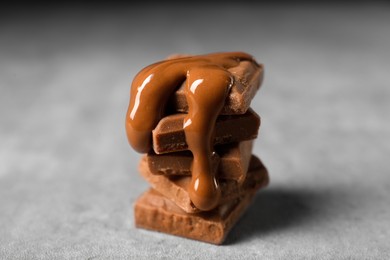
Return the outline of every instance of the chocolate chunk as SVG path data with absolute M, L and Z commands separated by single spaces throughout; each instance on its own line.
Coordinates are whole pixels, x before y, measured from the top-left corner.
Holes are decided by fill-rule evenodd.
M 250 61 L 241 61 L 238 66 L 227 69 L 232 74 L 234 81 L 224 105 L 220 114 L 226 115 L 235 114 L 244 114 L 250 106 L 251 102 L 261 85 L 263 79 L 264 69 L 262 64 L 257 64 Z M 185 81 L 175 93 L 171 99 L 170 104 L 176 111 L 183 112 L 188 112 L 188 106 L 185 94 L 185 90 L 187 82 Z M 186 55 L 172 55 L 172 58 L 186 57 Z
M 219 245 L 224 242 L 231 229 L 243 214 L 251 203 L 253 199 L 253 193 L 249 193 L 240 198 L 226 203 L 210 211 L 193 214 L 189 214 L 185 212 L 178 207 L 171 201 L 152 189 L 149 189 L 138 198 L 134 206 L 135 222 L 136 227 L 148 230 L 162 232 L 168 234 Z
M 165 175 L 169 176 L 174 175 L 183 175 L 187 176 L 191 175 L 191 166 L 193 159 L 193 154 L 189 151 L 185 151 L 168 153 L 162 154 L 157 154 L 152 151 L 143 156 L 148 164 L 149 170 L 152 174 L 159 175 Z M 214 153 L 212 157 L 212 160 L 215 165 L 215 170 L 219 165 L 221 160 L 218 154 Z M 227 158 L 224 160 L 227 161 Z
M 188 191 L 191 180 L 191 176 L 173 176 L 155 175 L 150 172 L 147 163 L 145 156 L 141 161 L 139 166 L 139 170 L 144 179 L 156 190 L 163 195 L 174 202 L 179 207 L 187 213 L 194 213 L 200 211 L 192 204 Z M 233 180 L 220 180 L 219 184 L 222 194 L 219 204 L 235 199 L 249 192 L 253 192 L 267 185 L 269 181 L 268 172 L 260 160 L 260 159 L 253 155 L 250 162 L 249 170 L 243 183 L 241 184 Z
M 257 137 L 260 125 L 260 118 L 250 107 L 244 115 L 222 115 L 218 117 L 215 126 L 215 132 L 214 145 L 238 142 L 246 140 L 251 140 Z M 161 119 L 156 128 L 152 131 L 153 139 L 153 151 L 158 154 L 187 150 L 188 146 L 186 142 L 185 134 L 183 128 L 183 122 L 186 114 L 172 114 Z
M 226 145 L 216 146 L 215 149 L 217 153 L 222 159 L 219 165 L 219 171 L 218 178 L 225 179 L 232 179 L 237 181 L 241 183 L 245 180 L 246 176 L 252 156 L 253 140 L 244 141 L 237 143 L 230 144 Z
M 215 159 L 214 162 L 218 164 L 219 162 L 218 178 L 225 179 L 232 179 L 241 182 L 245 179 L 246 172 L 248 171 L 249 164 L 251 157 L 253 144 L 253 140 L 249 140 L 236 143 L 221 145 L 215 147 L 215 149 L 219 159 Z M 162 154 L 155 154 L 153 151 L 145 155 L 148 165 L 150 173 L 160 175 L 191 175 L 191 166 L 193 159 L 191 152 L 187 151 Z

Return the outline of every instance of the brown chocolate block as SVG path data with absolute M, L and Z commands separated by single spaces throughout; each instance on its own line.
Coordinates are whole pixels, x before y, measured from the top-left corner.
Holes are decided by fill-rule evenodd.
M 239 199 L 230 201 L 218 207 L 211 211 L 201 212 L 194 214 L 189 214 L 185 212 L 178 207 L 171 201 L 152 189 L 150 189 L 138 198 L 134 206 L 135 222 L 136 227 L 191 239 L 219 245 L 223 243 L 231 229 L 243 214 L 251 203 L 253 199 L 253 193 L 249 193 Z
M 232 74 L 234 81 L 229 94 L 222 109 L 221 114 L 225 115 L 236 114 L 244 114 L 250 106 L 251 102 L 262 83 L 264 71 L 263 64 L 257 65 L 249 61 L 241 61 L 237 67 L 231 68 L 227 70 Z M 170 104 L 176 111 L 183 112 L 188 112 L 188 104 L 185 96 L 186 80 L 172 97 Z M 173 58 L 185 57 L 187 55 L 178 55 L 174 56 L 172 55 Z
M 261 121 L 259 115 L 250 108 L 244 115 L 233 115 L 219 116 L 216 121 L 215 128 L 215 132 L 214 145 L 238 142 L 242 141 L 255 139 L 257 137 Z M 185 133 L 183 129 L 183 121 L 187 114 L 172 114 L 161 119 L 156 128 L 152 131 L 153 139 L 153 149 L 155 153 L 159 154 L 171 152 L 183 151 L 188 149 L 188 146 L 186 142 Z
M 141 161 L 139 167 L 140 173 L 143 177 L 151 186 L 153 188 L 172 201 L 183 210 L 188 213 L 194 213 L 200 211 L 192 204 L 188 191 L 191 180 L 191 176 L 173 176 L 155 175 L 150 172 L 147 165 L 147 162 L 144 157 Z M 268 173 L 266 169 L 257 156 L 252 156 L 248 172 L 246 178 L 242 184 L 240 184 L 236 181 L 232 180 L 220 180 L 219 184 L 222 194 L 220 204 L 239 197 L 249 192 L 254 192 L 268 184 L 269 180 Z
M 253 140 L 244 141 L 230 144 L 220 145 L 215 147 L 216 152 L 220 160 L 214 160 L 214 162 L 219 164 L 218 172 L 219 172 L 218 178 L 225 179 L 230 179 L 242 182 L 245 178 L 249 165 L 252 154 Z M 150 173 L 160 175 L 191 175 L 191 166 L 193 159 L 191 152 L 187 151 L 162 154 L 156 154 L 152 151 L 143 157 L 146 157 Z
M 158 154 L 154 153 L 154 151 L 152 151 L 147 154 L 142 155 L 147 162 L 149 170 L 152 174 L 159 175 L 173 176 L 174 175 L 187 176 L 191 175 L 191 166 L 193 159 L 192 153 L 189 151 L 174 152 L 170 153 Z M 212 161 L 214 162 L 213 168 L 216 169 L 221 162 L 220 156 L 214 152 Z

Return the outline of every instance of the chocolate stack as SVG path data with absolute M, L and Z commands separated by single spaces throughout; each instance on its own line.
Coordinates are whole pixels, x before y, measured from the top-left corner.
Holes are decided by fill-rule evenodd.
M 235 60 L 234 65 L 224 66 L 227 72 L 231 75 L 232 81 L 222 107 L 219 111 L 215 121 L 210 127 L 212 131 L 211 140 L 210 167 L 217 192 L 218 198 L 211 208 L 198 207 L 190 191 L 194 184 L 193 172 L 195 152 L 190 149 L 186 135 L 185 123 L 191 109 L 187 92 L 188 82 L 184 81 L 169 97 L 164 109 L 164 113 L 154 125 L 151 131 L 151 145 L 140 161 L 139 170 L 144 179 L 152 186 L 138 198 L 135 204 L 135 223 L 137 227 L 215 244 L 222 244 L 231 229 L 251 203 L 256 192 L 267 185 L 269 181 L 267 170 L 258 157 L 252 154 L 253 144 L 258 135 L 260 124 L 260 117 L 249 105 L 260 87 L 263 76 L 263 67 L 252 59 Z M 128 112 L 127 118 L 134 118 L 134 101 Z M 173 60 L 179 63 L 184 63 L 189 60 L 181 57 Z M 198 187 L 200 180 L 195 180 L 195 191 Z M 223 55 L 232 56 L 231 52 Z

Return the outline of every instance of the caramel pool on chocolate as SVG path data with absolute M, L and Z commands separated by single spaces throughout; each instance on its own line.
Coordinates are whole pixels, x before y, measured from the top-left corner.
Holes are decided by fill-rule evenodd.
M 152 131 L 164 115 L 167 104 L 174 91 L 184 82 L 186 82 L 185 95 L 188 106 L 188 112 L 183 121 L 186 143 L 193 155 L 192 176 L 191 184 L 188 191 L 192 201 L 199 210 L 210 210 L 217 206 L 221 193 L 213 170 L 212 155 L 214 151 L 214 125 L 224 106 L 231 88 L 235 83 L 235 77 L 228 69 L 236 67 L 243 61 L 247 61 L 257 67 L 261 67 L 250 54 L 239 52 L 227 52 L 185 57 L 158 62 L 146 67 L 137 74 L 131 85 L 130 102 L 126 118 L 126 129 L 129 142 L 136 151 L 143 153 L 149 152 L 152 147 Z

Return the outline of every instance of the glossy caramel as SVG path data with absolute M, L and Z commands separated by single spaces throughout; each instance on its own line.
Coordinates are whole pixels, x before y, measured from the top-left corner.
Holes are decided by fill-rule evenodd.
M 213 169 L 211 160 L 214 150 L 212 143 L 215 122 L 223 106 L 230 89 L 234 82 L 234 78 L 227 69 L 235 67 L 242 61 L 246 60 L 258 65 L 251 55 L 241 52 L 228 52 L 226 53 L 215 53 L 203 55 L 182 57 L 166 60 L 147 66 L 136 75 L 131 86 L 130 101 L 126 117 L 126 130 L 129 143 L 137 152 L 146 153 L 152 149 L 152 131 L 165 113 L 167 102 L 176 89 L 186 80 L 187 84 L 185 94 L 189 108 L 183 123 L 188 148 L 192 153 L 194 158 L 192 166 L 192 179 L 189 191 L 190 199 L 199 210 L 211 210 L 217 206 L 221 193 Z

